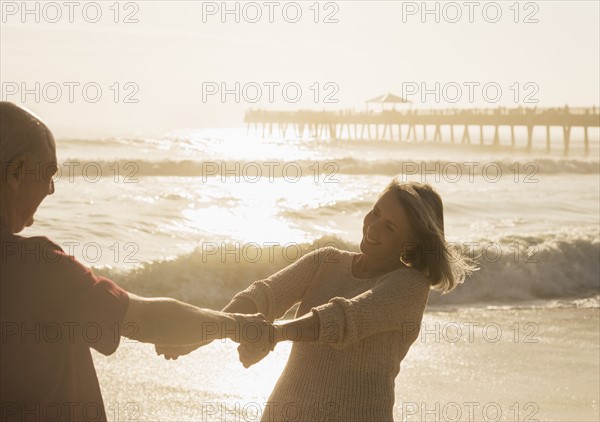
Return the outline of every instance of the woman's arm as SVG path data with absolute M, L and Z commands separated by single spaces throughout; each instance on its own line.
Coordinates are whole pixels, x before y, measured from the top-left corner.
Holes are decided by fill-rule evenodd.
M 310 313 L 282 324 L 274 324 L 274 334 L 266 332 L 262 335 L 272 337 L 273 341 L 268 349 L 262 349 L 251 345 L 241 344 L 238 348 L 240 359 L 243 365 L 247 368 L 257 363 L 269 354 L 274 348 L 277 343 L 283 341 L 310 342 L 316 342 L 319 338 L 319 317 L 314 313 Z
M 282 324 L 274 324 L 275 330 L 275 343 L 282 341 L 309 342 L 314 342 L 319 340 L 319 319 L 317 315 L 311 312 L 300 317 Z
M 252 300 L 247 297 L 240 296 L 242 297 L 235 297 L 221 310 L 224 312 L 244 314 L 253 314 L 258 312 L 256 304 Z
M 272 321 L 284 315 L 287 310 L 294 304 L 301 301 L 319 267 L 322 262 L 331 262 L 335 248 L 324 248 L 306 255 L 294 263 L 265 280 L 259 280 L 243 291 L 237 294 L 230 303 L 224 309 L 225 311 L 242 313 L 251 312 L 260 312 L 266 315 L 268 319 Z M 239 357 L 244 367 L 248 368 L 266 357 L 274 348 L 277 342 L 284 340 L 284 335 L 291 332 L 291 328 L 284 330 L 282 325 L 279 330 L 262 334 L 274 338 L 268 348 L 262 347 L 253 347 L 253 345 L 241 344 L 238 348 Z M 306 320 L 301 320 L 297 324 L 307 324 Z M 303 327 L 299 332 L 308 332 Z
M 318 316 L 314 313 L 310 313 L 282 324 L 274 324 L 274 333 L 266 332 L 261 335 L 268 336 L 273 339 L 268 349 L 262 349 L 253 345 L 241 344 L 238 349 L 240 360 L 245 368 L 252 366 L 268 355 L 274 348 L 277 343 L 283 341 L 310 342 L 316 342 L 319 338 L 319 321 Z
M 335 348 L 341 348 L 372 335 L 388 331 L 401 331 L 406 341 L 412 342 L 418 334 L 421 320 L 427 301 L 430 283 L 423 275 L 413 270 L 405 270 L 399 273 L 392 274 L 367 291 L 352 298 L 338 297 L 333 298 L 327 303 L 316 307 L 301 317 L 282 324 L 275 324 L 274 342 L 284 341 L 307 342 L 316 342 L 328 344 Z
M 399 271 L 388 274 L 376 285 L 370 289 L 352 298 L 340 297 L 334 297 L 324 304 L 315 307 L 310 311 L 318 318 L 318 342 L 339 349 L 373 335 L 380 333 L 392 331 L 401 331 L 404 341 L 412 343 L 417 338 L 424 310 L 426 306 L 431 283 L 424 275 L 414 269 L 404 269 Z
M 278 341 L 318 342 L 339 349 L 373 335 L 390 331 L 401 331 L 404 341 L 412 343 L 417 338 L 431 283 L 424 275 L 414 270 L 403 270 L 388 275 L 374 287 L 352 298 L 334 297 L 324 304 L 313 308 L 311 312 L 291 321 L 275 325 L 274 341 L 271 345 L 271 350 Z M 261 350 L 251 346 L 239 345 L 240 359 L 246 368 L 266 357 L 269 350 Z
M 291 306 L 300 301 L 322 262 L 330 262 L 334 248 L 323 248 L 305 255 L 292 264 L 281 270 L 267 279 L 254 282 L 251 286 L 235 295 L 222 311 L 243 314 L 251 314 L 259 312 L 267 317 L 271 321 L 284 315 Z M 238 348 L 240 359 L 246 368 L 264 358 L 273 349 L 276 342 L 272 342 L 269 348 L 262 347 L 258 348 L 242 344 Z M 156 350 L 158 355 L 164 354 L 165 359 L 175 359 L 179 356 L 187 354 L 200 347 L 209 343 L 209 341 L 181 347 L 172 347 L 164 345 L 157 345 Z
M 229 312 L 233 311 L 243 313 L 247 311 L 259 312 L 264 315 L 271 321 L 280 318 L 295 304 L 301 301 L 320 267 L 323 262 L 334 262 L 335 249 L 331 247 L 319 249 L 305 255 L 293 263 L 266 279 L 256 281 L 244 290 L 235 295 L 232 301 L 225 309 Z

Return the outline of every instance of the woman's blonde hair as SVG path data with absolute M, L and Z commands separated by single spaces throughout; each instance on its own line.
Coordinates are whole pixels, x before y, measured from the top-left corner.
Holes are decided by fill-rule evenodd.
M 433 287 L 444 294 L 449 292 L 465 280 L 467 276 L 477 269 L 473 261 L 466 256 L 462 251 L 455 248 L 450 249 L 445 239 L 444 228 L 443 203 L 440 196 L 431 185 L 425 183 L 411 182 L 402 182 L 395 178 L 386 188 L 382 194 L 389 192 L 395 194 L 406 212 L 410 225 L 410 233 L 411 241 L 402 252 L 401 258 L 404 263 L 426 274 L 430 280 Z

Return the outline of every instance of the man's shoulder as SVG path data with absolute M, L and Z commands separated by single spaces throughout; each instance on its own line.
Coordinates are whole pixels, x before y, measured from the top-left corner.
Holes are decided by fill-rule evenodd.
M 26 237 L 15 235 L 5 236 L 4 234 L 1 239 L 1 246 L 2 262 L 4 263 L 12 261 L 16 259 L 20 262 L 23 261 L 41 263 L 48 261 L 56 263 L 57 255 L 64 255 L 63 249 L 57 244 L 45 236 L 38 236 Z
M 42 247 L 53 248 L 62 251 L 62 248 L 57 244 L 45 236 L 36 236 L 26 237 L 18 235 L 5 235 L 3 234 L 1 238 L 1 244 L 12 244 L 20 246 L 31 246 L 38 245 Z
M 3 266 L 3 275 L 12 275 L 12 278 L 41 279 L 48 281 L 54 279 L 60 284 L 68 284 L 70 280 L 77 279 L 89 272 L 89 269 L 77 261 L 74 257 L 67 254 L 61 247 L 46 236 L 37 236 L 27 237 L 14 235 L 12 236 L 2 236 L 1 259 Z

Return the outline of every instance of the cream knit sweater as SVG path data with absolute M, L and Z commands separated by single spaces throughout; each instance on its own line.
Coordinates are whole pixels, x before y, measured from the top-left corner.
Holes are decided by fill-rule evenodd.
M 293 304 L 300 302 L 296 317 L 312 312 L 318 314 L 320 334 L 316 343 L 295 342 L 286 366 L 273 391 L 263 412 L 262 421 L 352 421 L 369 422 L 393 420 L 394 382 L 400 370 L 400 364 L 418 335 L 430 287 L 430 281 L 418 271 L 405 267 L 379 277 L 368 279 L 354 278 L 351 270 L 354 253 L 328 247 L 308 254 L 267 279 L 257 281 L 237 295 L 249 298 L 256 304 L 258 310 L 272 321 L 283 316 Z

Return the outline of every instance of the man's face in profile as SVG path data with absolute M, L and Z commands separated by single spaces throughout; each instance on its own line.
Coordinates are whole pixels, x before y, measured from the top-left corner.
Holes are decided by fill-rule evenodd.
M 43 139 L 39 141 L 39 145 L 47 145 L 43 153 L 38 154 L 41 158 L 25 160 L 15 163 L 15 170 L 14 174 L 10 176 L 9 184 L 12 197 L 10 201 L 11 212 L 13 221 L 11 225 L 14 233 L 17 233 L 30 226 L 34 223 L 34 216 L 39 206 L 46 196 L 54 193 L 54 186 L 53 177 L 57 170 L 56 158 L 53 139 Z M 53 137 L 50 133 L 38 136 Z

